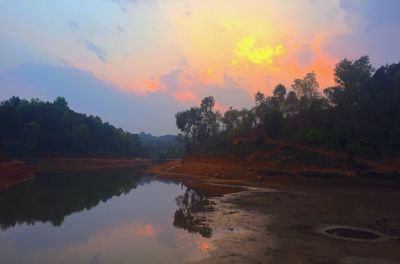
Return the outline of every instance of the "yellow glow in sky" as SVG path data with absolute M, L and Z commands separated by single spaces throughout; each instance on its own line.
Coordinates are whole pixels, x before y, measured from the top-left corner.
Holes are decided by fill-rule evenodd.
M 245 37 L 238 43 L 236 48 L 233 52 L 240 58 L 245 57 L 250 61 L 255 64 L 272 64 L 275 57 L 285 54 L 284 46 L 280 44 L 274 47 L 268 46 L 261 48 L 255 48 L 255 37 Z
M 89 51 L 80 55 L 79 50 L 70 51 L 72 58 L 68 60 L 93 73 L 101 79 L 109 82 L 119 89 L 142 95 L 149 93 L 160 93 L 174 97 L 181 104 L 197 104 L 204 96 L 235 92 L 235 95 L 224 101 L 223 95 L 216 99 L 226 107 L 233 105 L 239 107 L 247 103 L 247 99 L 235 99 L 243 97 L 242 91 L 246 91 L 250 101 L 258 90 L 268 95 L 279 82 L 289 87 L 294 79 L 303 77 L 307 72 L 315 71 L 322 88 L 333 84 L 333 68 L 339 59 L 327 52 L 327 44 L 332 37 L 348 32 L 348 24 L 337 0 L 312 1 L 304 0 L 289 1 L 241 0 L 203 0 L 201 1 L 165 1 L 154 6 L 134 6 L 131 15 L 118 16 L 118 23 L 125 31 L 111 34 L 109 38 L 92 37 L 91 41 L 104 50 L 107 55 L 107 66 Z M 334 17 L 322 15 L 336 13 Z M 307 12 L 310 10 L 318 10 L 318 12 Z M 138 25 L 150 25 L 144 28 Z

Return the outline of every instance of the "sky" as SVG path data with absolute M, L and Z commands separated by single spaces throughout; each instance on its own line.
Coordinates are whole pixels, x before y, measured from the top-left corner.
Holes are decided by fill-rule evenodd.
M 400 1 L 396 0 L 179 0 L 77 0 L 62 1 L 42 0 L 0 0 L 0 101 L 14 95 L 29 99 L 53 100 L 58 96 L 64 96 L 75 111 L 99 116 L 104 120 L 131 132 L 144 131 L 159 135 L 178 132 L 175 126 L 174 113 L 199 104 L 203 97 L 211 95 L 216 98 L 216 109 L 222 112 L 232 106 L 237 108 L 252 107 L 254 95 L 258 90 L 268 95 L 279 82 L 290 88 L 294 79 L 303 77 L 306 73 L 314 71 L 322 89 L 333 85 L 333 71 L 335 64 L 344 58 L 355 59 L 368 54 L 374 67 L 400 62 L 400 15 Z

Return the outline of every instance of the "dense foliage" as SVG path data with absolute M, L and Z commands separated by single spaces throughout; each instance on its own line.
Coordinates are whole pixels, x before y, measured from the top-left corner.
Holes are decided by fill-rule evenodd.
M 179 140 L 176 135 L 154 136 L 148 133 L 141 132 L 138 135 L 142 145 L 145 150 L 145 156 L 154 159 L 167 159 L 180 158 L 184 151 L 184 142 Z
M 5 152 L 8 156 L 21 156 L 25 157 L 34 156 L 67 155 L 96 155 L 119 156 L 141 156 L 143 151 L 138 136 L 124 131 L 113 126 L 106 122 L 104 123 L 98 116 L 89 116 L 72 111 L 64 98 L 58 97 L 53 103 L 49 102 L 44 102 L 37 99 L 33 99 L 29 101 L 17 97 L 13 97 L 0 103 L 0 140 L 1 152 Z
M 223 115 L 213 110 L 215 102 L 213 97 L 204 98 L 200 107 L 193 107 L 187 110 L 176 114 L 177 127 L 184 133 L 188 144 L 189 151 L 208 150 L 229 150 L 232 144 L 252 134 L 258 136 L 251 144 L 260 145 L 267 139 L 287 140 L 337 149 L 346 150 L 349 155 L 386 156 L 400 154 L 400 63 L 384 66 L 375 71 L 371 65 L 368 57 L 364 56 L 354 61 L 344 59 L 337 64 L 334 71 L 335 86 L 324 89 L 321 95 L 315 73 L 308 73 L 301 79 L 294 80 L 290 90 L 280 84 L 275 87 L 271 96 L 266 96 L 259 92 L 255 95 L 255 108 L 238 110 L 231 108 Z

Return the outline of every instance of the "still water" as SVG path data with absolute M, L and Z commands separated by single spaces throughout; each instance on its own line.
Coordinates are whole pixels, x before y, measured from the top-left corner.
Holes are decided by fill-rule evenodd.
M 208 256 L 210 248 L 210 239 L 213 235 L 213 229 L 195 212 L 211 210 L 211 205 L 206 196 L 198 191 L 189 189 L 179 183 L 157 179 L 149 176 L 142 176 L 140 171 L 115 169 L 98 171 L 52 172 L 41 173 L 33 180 L 16 186 L 0 194 L 0 263 L 170 263 L 182 263 L 199 260 Z

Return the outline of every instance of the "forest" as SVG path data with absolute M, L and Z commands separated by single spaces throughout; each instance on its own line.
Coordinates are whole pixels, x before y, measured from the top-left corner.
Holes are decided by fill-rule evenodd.
M 301 79 L 295 79 L 289 89 L 280 83 L 275 87 L 271 96 L 267 96 L 260 92 L 255 95 L 255 106 L 250 109 L 235 109 L 231 107 L 223 114 L 214 110 L 215 100 L 212 96 L 204 98 L 199 107 L 194 107 L 176 114 L 176 125 L 182 132 L 186 142 L 187 151 L 191 153 L 226 154 L 234 151 L 239 148 L 246 151 L 251 151 L 264 148 L 267 141 L 283 141 L 322 147 L 346 152 L 351 159 L 354 155 L 377 158 L 400 155 L 400 63 L 383 66 L 376 70 L 372 66 L 367 55 L 353 61 L 345 58 L 335 65 L 334 76 L 335 85 L 321 90 L 315 72 L 308 73 Z
M 13 97 L 0 103 L 0 154 L 9 157 L 47 157 L 56 155 L 59 156 L 76 156 L 89 155 L 137 157 L 146 154 L 140 142 L 138 135 L 126 132 L 111 125 L 107 122 L 103 122 L 99 117 L 77 113 L 70 109 L 65 98 L 61 97 L 56 98 L 54 102 L 44 102 L 37 99 L 33 99 L 29 101 L 18 97 Z

